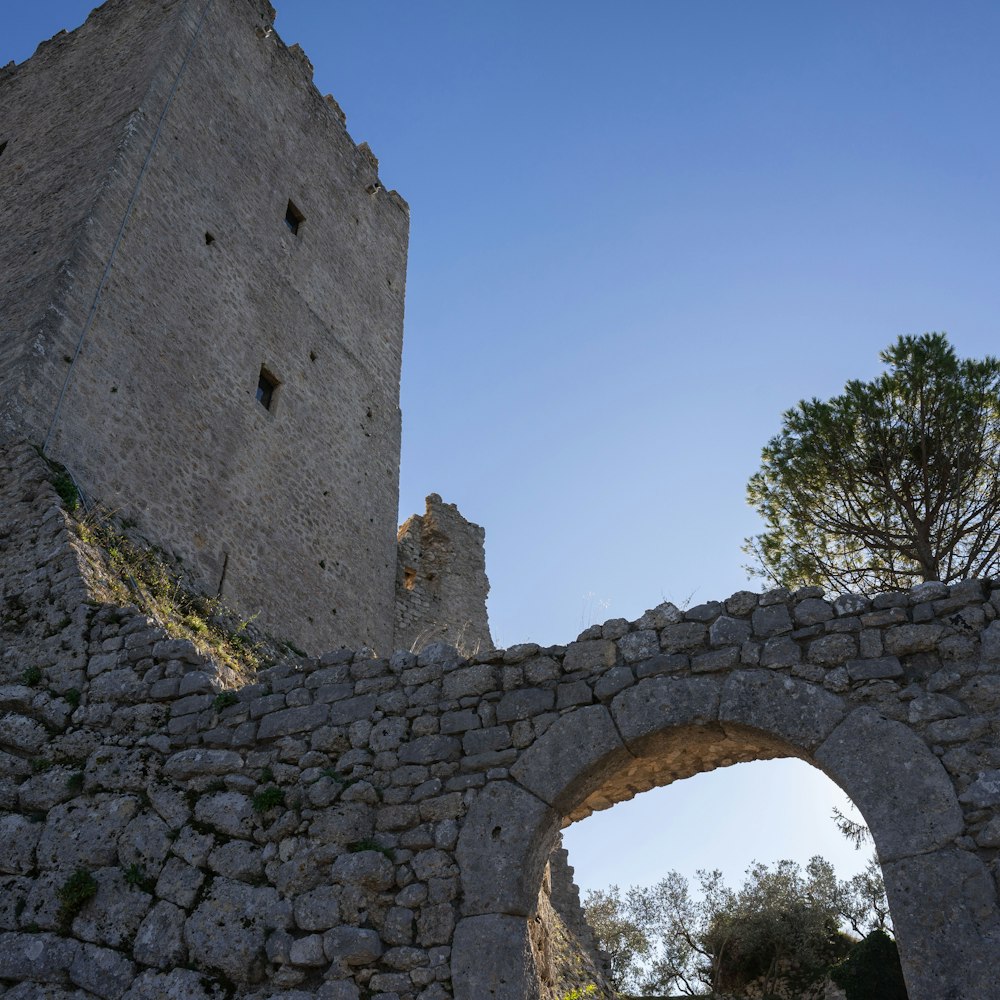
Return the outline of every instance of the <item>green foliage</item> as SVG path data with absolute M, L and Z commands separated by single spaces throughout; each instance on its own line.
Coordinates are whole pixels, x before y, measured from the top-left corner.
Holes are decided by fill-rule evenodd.
M 38 685 L 42 678 L 42 670 L 35 666 L 25 669 L 22 673 L 22 680 L 23 684 L 29 687 L 33 687 Z
M 81 539 L 96 550 L 95 564 L 101 567 L 100 578 L 107 592 L 106 598 L 124 604 L 134 604 L 151 617 L 173 637 L 189 639 L 199 651 L 223 663 L 244 677 L 252 675 L 262 664 L 263 644 L 249 635 L 250 622 L 239 618 L 223 606 L 219 600 L 196 592 L 182 585 L 175 565 L 161 549 L 135 541 L 110 518 L 96 512 L 79 519 L 76 526 Z
M 213 701 L 213 709 L 218 712 L 225 708 L 238 703 L 239 697 L 235 691 L 223 691 L 216 695 Z
M 750 570 L 783 586 L 819 585 L 831 591 L 871 592 L 904 589 L 920 581 L 996 576 L 1000 571 L 1000 359 L 959 360 L 944 334 L 901 337 L 879 356 L 889 369 L 872 382 L 848 381 L 843 394 L 826 402 L 813 398 L 784 413 L 782 429 L 763 449 L 761 469 L 748 482 L 747 499 L 765 520 L 765 532 L 747 540 L 745 549 L 757 562 Z
M 67 511 L 74 512 L 78 510 L 81 505 L 80 493 L 67 470 L 63 469 L 54 475 L 52 482 L 55 490 Z
M 68 790 L 74 794 L 78 794 L 83 790 L 85 777 L 83 771 L 78 771 L 69 775 L 66 780 L 66 786 Z
M 623 898 L 619 886 L 613 885 L 606 890 L 589 890 L 584 901 L 585 916 L 594 932 L 600 948 L 608 955 L 608 978 L 616 989 L 624 990 L 636 985 L 638 971 L 653 949 L 652 937 L 655 931 L 644 918 L 644 913 L 636 904 L 635 889 L 629 891 L 628 898 Z
M 148 893 L 152 893 L 156 884 L 156 880 L 147 875 L 144 868 L 137 863 L 132 863 L 128 868 L 124 870 L 124 878 L 127 884 L 139 888 L 143 891 Z
M 57 895 L 60 905 L 58 913 L 58 919 L 60 926 L 64 931 L 68 930 L 74 918 L 84 906 L 98 892 L 98 884 L 89 871 L 79 867 L 58 890 Z
M 64 692 L 63 696 L 70 706 L 75 709 L 80 705 L 81 699 L 81 693 L 77 688 L 72 688 Z
M 561 1000 L 585 1000 L 586 997 L 590 997 L 596 995 L 597 991 L 597 986 L 593 984 L 589 984 L 583 987 L 575 988 L 564 994 Z
M 854 945 L 845 960 L 831 970 L 831 979 L 845 991 L 847 1000 L 907 1000 L 907 994 L 903 977 L 896 943 L 884 930 L 876 929 Z
M 271 786 L 261 791 L 254 796 L 252 800 L 252 807 L 255 812 L 262 814 L 267 812 L 272 809 L 284 804 L 284 793 L 277 786 Z
M 347 845 L 349 853 L 359 853 L 367 851 L 375 851 L 381 853 L 390 860 L 393 860 L 393 853 L 391 849 L 380 844 L 372 838 L 365 838 Z
M 700 871 L 694 893 L 685 878 L 674 871 L 652 888 L 632 887 L 624 896 L 616 885 L 603 892 L 588 892 L 583 908 L 601 949 L 611 955 L 611 981 L 618 990 L 637 994 L 730 995 L 802 995 L 828 974 L 830 968 L 846 955 L 853 941 L 841 929 L 845 922 L 860 933 L 872 926 L 884 926 L 889 913 L 873 910 L 865 893 L 859 891 L 861 876 L 846 882 L 838 881 L 829 862 L 815 856 L 803 871 L 792 861 L 752 865 L 738 890 L 725 886 L 719 871 Z

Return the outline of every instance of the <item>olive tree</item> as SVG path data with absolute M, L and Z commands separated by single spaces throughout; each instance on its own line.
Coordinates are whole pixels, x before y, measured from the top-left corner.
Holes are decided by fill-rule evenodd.
M 739 996 L 752 983 L 766 995 L 778 992 L 796 994 L 820 980 L 850 948 L 850 940 L 839 930 L 849 891 L 846 883 L 838 882 L 829 863 L 816 856 L 803 871 L 792 861 L 781 861 L 771 867 L 754 863 L 739 890 L 725 886 L 719 871 L 698 871 L 698 887 L 692 892 L 686 879 L 674 871 L 652 887 L 633 887 L 623 896 L 617 887 L 587 896 L 583 907 L 600 946 L 620 960 L 612 966 L 612 980 L 618 988 L 648 994 L 677 992 L 687 996 Z M 621 949 L 621 928 L 625 926 L 642 946 Z
M 746 550 L 756 561 L 749 569 L 781 586 L 818 585 L 833 591 L 873 592 L 904 589 L 920 581 L 948 582 L 969 577 L 987 577 L 1000 574 L 1000 359 L 960 360 L 944 334 L 901 337 L 879 355 L 888 369 L 871 382 L 849 381 L 842 394 L 827 401 L 805 400 L 783 414 L 782 430 L 763 448 L 761 469 L 748 481 L 748 501 L 762 515 L 766 530 L 746 541 Z

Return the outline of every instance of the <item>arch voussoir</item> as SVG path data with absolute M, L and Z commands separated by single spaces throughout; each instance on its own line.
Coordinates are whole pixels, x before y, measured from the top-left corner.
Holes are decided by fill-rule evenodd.
M 650 743 L 672 728 L 680 726 L 706 726 L 717 722 L 721 687 L 718 679 L 706 677 L 682 677 L 660 676 L 643 680 L 618 694 L 611 703 L 611 714 L 626 747 L 633 753 L 650 753 Z
M 465 917 L 459 921 L 454 932 L 452 956 L 452 977 L 455 996 L 460 1000 L 538 1000 L 540 992 L 530 941 L 527 921 L 523 918 L 501 913 L 492 913 Z
M 719 712 L 719 722 L 740 724 L 778 737 L 800 752 L 807 753 L 824 741 L 847 714 L 847 706 L 842 698 L 810 683 L 765 670 L 740 670 L 730 675 L 723 684 Z
M 575 710 L 559 718 L 509 771 L 516 781 L 563 815 L 598 787 L 611 775 L 621 770 L 633 757 L 624 745 L 608 709 L 602 705 L 594 705 Z
M 463 895 L 462 912 L 464 916 L 503 914 L 525 917 L 533 913 L 537 904 L 538 890 L 544 867 L 553 849 L 558 832 L 560 817 L 549 805 L 527 790 L 509 781 L 496 781 L 488 784 L 478 794 L 465 819 L 456 848 L 456 858 L 460 870 Z
M 953 784 L 940 760 L 934 755 L 923 740 L 904 724 L 888 719 L 869 707 L 860 707 L 851 712 L 815 751 L 813 759 L 850 797 L 867 822 L 882 863 L 929 852 L 952 844 L 964 829 L 964 819 Z M 900 817 L 912 817 L 903 823 Z
M 1000 924 L 996 886 L 983 861 L 968 852 L 954 848 L 944 849 L 881 864 L 896 936 L 900 942 L 919 942 L 919 947 L 907 948 L 903 969 L 910 997 L 915 1000 L 949 998 L 986 998 L 998 996 L 997 960 L 1000 955 Z

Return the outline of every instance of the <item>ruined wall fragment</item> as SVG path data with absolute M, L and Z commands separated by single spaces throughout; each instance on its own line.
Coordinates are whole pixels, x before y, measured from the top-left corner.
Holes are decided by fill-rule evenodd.
M 396 594 L 394 647 L 418 651 L 433 642 L 447 642 L 467 654 L 493 649 L 486 608 L 489 586 L 485 566 L 485 529 L 465 519 L 454 504 L 444 503 L 438 494 L 426 497 L 426 509 L 424 515 L 413 515 L 399 529 L 397 543 Z

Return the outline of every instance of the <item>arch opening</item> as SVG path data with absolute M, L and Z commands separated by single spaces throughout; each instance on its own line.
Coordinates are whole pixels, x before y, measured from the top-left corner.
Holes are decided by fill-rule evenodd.
M 855 802 L 871 832 L 884 875 L 910 1000 L 988 996 L 993 983 L 988 956 L 997 943 L 996 889 L 983 863 L 960 845 L 963 819 L 953 786 L 940 761 L 908 727 L 810 683 L 749 668 L 724 677 L 654 677 L 638 682 L 604 705 L 589 705 L 561 716 L 520 758 L 507 779 L 489 783 L 471 808 L 458 843 L 464 900 L 455 940 L 453 963 L 456 1000 L 534 1000 L 539 996 L 538 973 L 531 950 L 528 922 L 535 912 L 545 867 L 562 826 L 655 786 L 740 761 L 797 757 L 820 768 Z M 979 897 L 980 907 L 946 906 L 943 886 L 954 879 Z

